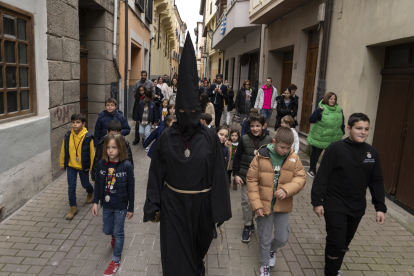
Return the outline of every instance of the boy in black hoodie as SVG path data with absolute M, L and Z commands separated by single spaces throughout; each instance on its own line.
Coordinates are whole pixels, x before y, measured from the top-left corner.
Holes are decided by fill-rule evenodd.
M 369 134 L 370 122 L 368 117 L 361 113 L 354 113 L 349 118 L 347 128 L 350 136 L 343 140 L 332 143 L 326 149 L 317 174 L 312 186 L 311 197 L 314 212 L 320 217 L 325 217 L 327 235 L 325 253 L 325 275 L 340 275 L 339 270 L 345 255 L 366 209 L 366 190 L 368 186 L 372 197 L 372 202 L 376 210 L 376 222 L 381 225 L 385 223 L 385 214 L 387 209 L 385 205 L 385 195 L 382 171 L 377 150 L 365 142 Z

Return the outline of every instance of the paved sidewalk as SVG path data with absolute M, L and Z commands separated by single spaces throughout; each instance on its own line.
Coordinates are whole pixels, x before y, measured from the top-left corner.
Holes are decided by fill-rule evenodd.
M 111 259 L 112 253 L 110 238 L 102 233 L 102 209 L 97 219 L 91 215 L 91 205 L 85 204 L 86 192 L 80 187 L 77 192 L 79 212 L 71 222 L 64 219 L 68 209 L 66 174 L 53 183 L 0 225 L 0 275 L 102 275 Z M 414 236 L 388 215 L 385 226 L 380 226 L 375 223 L 375 211 L 369 203 L 366 215 L 363 220 L 345 258 L 342 269 L 343 275 L 386 275 L 405 276 L 414 275 Z M 310 205 L 310 193 L 312 182 L 309 178 L 305 188 L 294 200 L 294 209 L 290 216 L 291 232 L 289 242 L 277 255 L 276 267 L 272 268 L 271 275 L 323 275 L 325 237 L 324 220 L 316 217 Z M 125 224 L 126 234 L 122 263 L 118 275 L 162 275 L 160 256 L 159 224 L 149 223 L 142 223 L 142 212 L 146 191 L 147 173 L 150 161 L 141 145 L 132 147 L 134 153 L 136 188 L 135 216 Z M 240 190 L 230 190 L 233 214 L 233 218 L 224 224 L 225 235 L 224 248 L 220 253 L 218 249 L 221 239 L 214 240 L 206 259 L 207 275 L 242 275 L 251 276 L 260 275 L 259 270 L 260 266 L 257 235 L 253 234 L 250 243 L 246 244 L 241 242 L 242 225 L 241 221 Z M 305 155 L 301 154 L 302 160 L 307 160 Z

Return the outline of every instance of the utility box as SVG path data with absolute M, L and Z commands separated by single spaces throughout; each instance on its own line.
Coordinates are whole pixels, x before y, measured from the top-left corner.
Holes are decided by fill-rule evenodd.
M 325 19 L 325 3 L 324 3 L 320 5 L 319 4 L 319 8 L 317 21 L 320 22 L 324 21 Z

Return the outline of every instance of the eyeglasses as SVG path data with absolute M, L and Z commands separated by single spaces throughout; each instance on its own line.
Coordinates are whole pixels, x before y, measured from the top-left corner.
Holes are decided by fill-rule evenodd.
M 250 85 L 250 83 L 246 83 L 245 85 Z

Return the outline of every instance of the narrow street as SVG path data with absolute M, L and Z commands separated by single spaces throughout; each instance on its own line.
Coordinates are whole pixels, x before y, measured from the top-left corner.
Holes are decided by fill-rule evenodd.
M 79 212 L 71 222 L 64 219 L 68 209 L 66 173 L 60 177 L 40 193 L 36 195 L 23 207 L 0 224 L 0 276 L 19 275 L 102 275 L 111 259 L 112 253 L 110 238 L 102 233 L 102 208 L 97 219 L 92 216 L 90 205 L 85 204 L 86 195 L 79 182 L 77 195 Z M 405 276 L 414 275 L 414 235 L 388 215 L 385 226 L 378 226 L 375 221 L 375 211 L 369 203 L 367 212 L 350 247 L 341 270 L 343 275 L 386 275 Z M 291 232 L 289 242 L 277 255 L 276 266 L 271 270 L 271 274 L 280 276 L 295 275 L 323 275 L 325 234 L 325 222 L 314 215 L 310 202 L 310 193 L 312 181 L 308 176 L 308 181 L 302 192 L 294 198 L 294 209 L 290 216 Z M 120 271 L 116 275 L 152 276 L 162 274 L 160 254 L 159 224 L 142 222 L 142 211 L 146 193 L 147 173 L 150 161 L 141 145 L 133 147 L 135 167 L 136 186 L 135 213 L 133 218 L 125 224 L 126 236 Z M 206 260 L 207 275 L 259 275 L 260 262 L 257 235 L 253 233 L 249 244 L 242 243 L 240 239 L 242 230 L 241 218 L 240 191 L 231 191 L 233 218 L 224 224 L 224 246 L 222 251 L 218 250 L 221 240 L 220 235 L 212 244 Z M 301 159 L 306 163 L 308 157 L 301 152 Z M 129 140 L 134 138 L 130 135 Z

